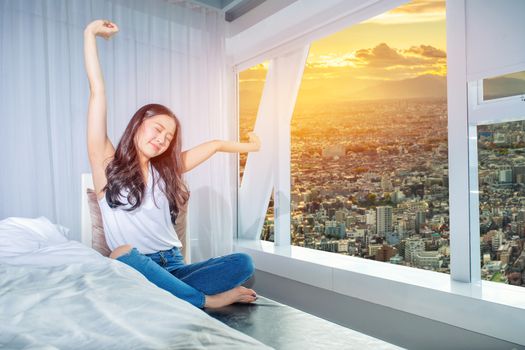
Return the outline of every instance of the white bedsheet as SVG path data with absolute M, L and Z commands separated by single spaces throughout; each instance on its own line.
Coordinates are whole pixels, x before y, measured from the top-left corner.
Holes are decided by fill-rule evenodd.
M 258 341 L 225 325 L 188 303 L 155 286 L 139 273 L 121 262 L 106 258 L 75 241 L 65 241 L 49 245 L 41 245 L 38 249 L 6 257 L 0 254 L 0 348 L 15 349 L 270 349 Z

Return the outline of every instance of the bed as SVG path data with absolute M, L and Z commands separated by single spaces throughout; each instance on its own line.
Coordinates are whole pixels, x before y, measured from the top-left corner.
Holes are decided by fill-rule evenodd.
M 0 223 L 0 348 L 15 349 L 220 349 L 236 348 L 269 349 L 271 348 L 209 316 L 203 311 L 157 287 L 132 268 L 118 261 L 110 259 L 78 242 L 67 239 L 68 229 L 54 224 L 44 217 L 36 218 L 7 218 Z

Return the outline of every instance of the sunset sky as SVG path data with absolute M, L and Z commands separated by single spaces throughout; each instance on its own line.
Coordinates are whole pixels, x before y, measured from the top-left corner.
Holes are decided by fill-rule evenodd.
M 445 1 L 419 0 L 410 2 L 386 13 L 312 43 L 309 54 L 298 98 L 298 105 L 302 102 L 326 101 L 334 98 L 339 99 L 383 82 L 415 78 L 422 75 L 433 75 L 445 77 L 446 73 L 446 42 Z M 240 73 L 239 77 L 241 100 L 241 108 L 257 105 L 261 95 L 267 67 L 267 62 Z

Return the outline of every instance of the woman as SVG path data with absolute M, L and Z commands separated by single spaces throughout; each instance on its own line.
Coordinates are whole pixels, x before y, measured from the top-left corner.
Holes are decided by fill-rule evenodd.
M 105 88 L 97 53 L 96 35 L 108 39 L 119 31 L 117 25 L 109 21 L 95 20 L 87 26 L 84 33 L 84 50 L 86 70 L 90 86 L 90 95 L 88 111 L 88 151 L 95 189 L 102 214 L 107 243 L 112 252 L 110 257 L 126 263 L 140 272 L 153 283 L 200 308 L 207 307 L 220 307 L 237 302 L 251 303 L 258 298 L 253 290 L 239 286 L 253 275 L 254 268 L 250 256 L 240 253 L 224 256 L 193 264 L 185 264 L 179 249 L 182 245 L 173 228 L 174 217 L 187 201 L 190 194 L 182 181 L 182 173 L 191 170 L 218 152 L 245 152 L 258 151 L 260 147 L 259 139 L 252 132 L 248 143 L 220 141 L 211 141 L 181 153 L 181 128 L 178 119 L 168 108 L 157 104 L 146 105 L 139 109 L 131 119 L 116 149 L 107 137 Z

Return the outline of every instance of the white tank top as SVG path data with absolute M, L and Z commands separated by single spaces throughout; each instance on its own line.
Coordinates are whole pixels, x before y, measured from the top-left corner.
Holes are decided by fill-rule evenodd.
M 182 244 L 177 235 L 171 220 L 168 200 L 164 193 L 160 190 L 160 183 L 164 184 L 157 171 L 153 169 L 151 162 L 148 168 L 148 181 L 143 199 L 140 207 L 132 211 L 126 211 L 122 209 L 131 207 L 127 201 L 127 191 L 122 191 L 120 201 L 127 204 L 116 208 L 110 208 L 105 196 L 98 200 L 101 211 L 106 240 L 108 246 L 112 251 L 122 245 L 129 244 L 144 254 L 150 254 L 158 251 L 171 249 L 175 246 L 181 248 Z M 153 174 L 152 168 L 155 172 L 157 181 L 154 192 L 154 201 L 152 196 Z

